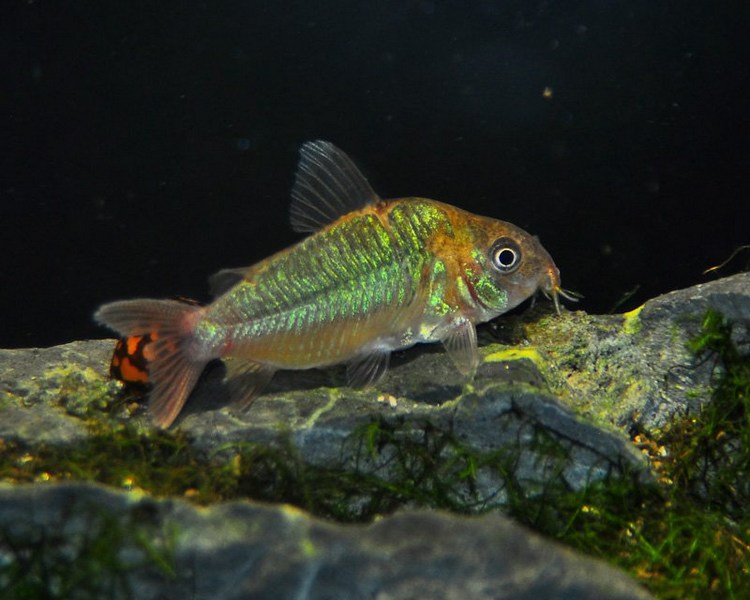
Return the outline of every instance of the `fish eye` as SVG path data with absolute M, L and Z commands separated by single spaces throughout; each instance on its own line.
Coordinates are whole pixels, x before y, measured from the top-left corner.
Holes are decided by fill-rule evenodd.
M 507 274 L 511 273 L 519 267 L 521 260 L 521 252 L 519 247 L 512 239 L 503 237 L 495 241 L 490 250 L 489 257 L 494 267 L 502 273 Z

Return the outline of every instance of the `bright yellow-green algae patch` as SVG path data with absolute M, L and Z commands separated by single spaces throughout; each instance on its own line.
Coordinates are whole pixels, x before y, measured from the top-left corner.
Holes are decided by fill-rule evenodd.
M 623 330 L 626 334 L 631 335 L 635 334 L 641 331 L 642 324 L 640 320 L 640 314 L 645 305 L 643 305 L 623 314 Z
M 571 390 L 552 357 L 543 349 L 534 345 L 518 345 L 503 347 L 496 345 L 489 347 L 489 352 L 483 355 L 483 363 L 498 363 L 518 361 L 529 361 L 543 378 L 549 391 L 553 393 L 563 402 L 569 401 Z
M 534 363 L 540 370 L 545 368 L 546 364 L 535 347 L 526 346 L 528 347 L 510 347 L 497 351 L 491 353 L 484 356 L 484 362 L 500 362 L 514 360 L 527 359 Z

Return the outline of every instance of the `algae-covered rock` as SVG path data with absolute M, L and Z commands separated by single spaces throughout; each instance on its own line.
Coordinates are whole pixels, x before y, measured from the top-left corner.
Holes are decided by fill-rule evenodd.
M 245 413 L 238 415 L 230 411 L 221 365 L 208 370 L 176 426 L 190 438 L 192 446 L 212 456 L 219 451 L 226 455 L 248 443 L 291 446 L 305 464 L 390 478 L 410 460 L 402 447 L 424 441 L 424 450 L 458 454 L 493 455 L 499 459 L 455 493 L 463 497 L 471 491 L 471 503 L 477 510 L 506 502 L 508 477 L 528 484 L 528 491 L 542 488 L 551 474 L 575 489 L 619 471 L 643 469 L 641 456 L 619 432 L 602 429 L 574 414 L 550 393 L 550 387 L 534 366 L 515 360 L 508 363 L 494 359 L 499 347 L 491 345 L 482 351 L 488 359 L 471 383 L 461 382 L 444 353 L 434 351 L 405 353 L 379 389 L 357 390 L 336 386 L 337 372 L 305 374 L 285 373 Z M 55 348 L 1 351 L 0 368 L 10 375 L 5 407 L 0 408 L 2 438 L 33 448 L 41 443 L 56 445 L 75 443 L 88 434 L 84 423 L 93 417 L 112 419 L 125 418 L 146 431 L 151 427 L 146 413 L 127 419 L 117 407 L 110 413 L 101 412 L 104 405 L 119 407 L 115 387 L 107 381 L 106 369 L 111 343 L 96 342 L 79 342 Z M 369 429 L 371 449 L 364 452 L 361 432 Z M 498 472 L 498 461 L 503 463 L 504 476 Z M 458 462 L 457 473 L 465 468 Z
M 699 333 L 701 316 L 712 306 L 733 321 L 746 324 L 750 318 L 750 275 L 746 273 L 661 296 L 624 315 L 595 316 L 578 311 L 540 317 L 533 321 L 516 317 L 498 321 L 512 333 L 512 343 L 485 345 L 481 350 L 484 361 L 472 383 L 461 381 L 447 357 L 436 346 L 423 346 L 396 355 L 391 372 L 377 389 L 355 390 L 344 387 L 338 371 L 279 373 L 268 390 L 242 415 L 231 413 L 221 366 L 210 366 L 176 425 L 188 434 L 197 446 L 209 452 L 232 442 L 269 442 L 282 436 L 292 440 L 306 460 L 319 464 L 341 460 L 341 446 L 357 428 L 373 422 L 423 430 L 422 424 L 457 433 L 461 440 L 476 448 L 493 449 L 522 438 L 521 429 L 532 425 L 574 448 L 586 448 L 613 464 L 635 464 L 638 460 L 622 440 L 631 427 L 655 433 L 675 416 L 693 411 L 710 396 L 712 365 L 695 359 L 686 344 Z M 72 442 L 87 434 L 82 419 L 102 413 L 103 407 L 148 429 L 150 425 L 143 411 L 129 418 L 106 373 L 112 341 L 90 341 L 43 349 L 0 350 L 0 437 L 29 444 Z
M 514 343 L 484 345 L 482 352 L 484 361 L 472 382 L 461 381 L 440 348 L 425 346 L 399 354 L 386 380 L 376 389 L 354 390 L 341 386 L 342 378 L 336 370 L 279 374 L 270 387 L 247 412 L 237 415 L 228 410 L 229 396 L 222 382 L 223 366 L 210 366 L 176 425 L 189 436 L 193 445 L 209 454 L 248 442 L 270 444 L 281 441 L 296 448 L 303 461 L 318 466 L 360 470 L 387 476 L 395 450 L 380 440 L 379 452 L 356 452 L 362 439 L 352 434 L 366 429 L 389 432 L 391 447 L 404 439 L 416 439 L 436 431 L 462 448 L 485 453 L 503 451 L 514 464 L 514 478 L 542 483 L 553 468 L 575 489 L 617 471 L 642 467 L 625 434 L 633 427 L 653 433 L 668 424 L 675 414 L 689 413 L 709 397 L 711 365 L 695 359 L 685 344 L 698 334 L 702 314 L 711 306 L 723 312 L 731 320 L 746 324 L 750 310 L 750 274 L 742 274 L 662 296 L 625 315 L 592 316 L 579 311 L 541 317 L 531 321 L 520 317 L 500 321 Z M 17 441 L 27 446 L 73 443 L 88 436 L 86 422 L 93 416 L 127 420 L 148 431 L 151 426 L 143 410 L 131 417 L 106 374 L 112 341 L 90 341 L 43 349 L 0 350 L 0 439 Z M 474 499 L 503 503 L 502 478 L 485 477 Z M 553 455 L 539 451 L 540 436 L 555 447 Z
M 702 319 L 708 309 L 715 309 L 737 326 L 736 334 L 739 340 L 750 326 L 750 273 L 743 273 L 660 296 L 625 314 L 598 316 L 578 312 L 564 314 L 561 319 L 547 318 L 526 328 L 527 342 L 537 349 L 547 381 L 561 400 L 576 412 L 602 425 L 612 425 L 626 431 L 634 426 L 653 435 L 670 423 L 675 416 L 693 413 L 711 397 L 713 364 L 698 358 L 688 349 L 688 342 L 700 335 Z
M 9 598 L 21 596 L 12 578 L 26 568 L 34 577 L 24 579 L 26 597 L 138 599 L 181 598 L 221 600 L 260 599 L 410 599 L 419 598 L 469 600 L 476 599 L 644 599 L 652 597 L 622 573 L 597 560 L 585 558 L 539 537 L 499 515 L 470 518 L 425 511 L 399 513 L 366 526 L 342 526 L 316 520 L 290 507 L 233 502 L 201 510 L 182 501 L 157 501 L 86 484 L 0 487 L 0 581 Z
M 439 346 L 423 346 L 393 356 L 391 372 L 376 389 L 354 390 L 344 386 L 341 370 L 279 373 L 267 390 L 242 414 L 232 413 L 220 363 L 209 366 L 171 433 L 158 433 L 133 395 L 123 395 L 118 384 L 109 380 L 108 366 L 114 342 L 111 340 L 74 342 L 57 348 L 0 350 L 0 447 L 6 481 L 93 479 L 147 494 L 178 495 L 208 502 L 218 498 L 248 497 L 294 503 L 332 519 L 366 520 L 400 507 L 438 507 L 464 513 L 519 507 L 532 501 L 543 510 L 528 520 L 560 518 L 544 512 L 545 501 L 553 505 L 561 490 L 583 491 L 596 482 L 647 481 L 652 477 L 642 453 L 630 441 L 631 432 L 644 431 L 658 437 L 678 415 L 693 414 L 709 400 L 714 364 L 692 355 L 686 344 L 698 334 L 706 309 L 714 308 L 738 325 L 735 334 L 746 339 L 750 322 L 750 273 L 735 276 L 658 297 L 621 316 L 564 312 L 561 317 L 538 309 L 519 317 L 502 318 L 481 332 L 483 361 L 472 382 L 462 381 Z M 154 586 L 136 597 L 156 597 L 165 584 L 174 586 L 180 596 L 187 571 L 197 598 L 213 584 L 235 598 L 231 585 L 219 581 L 242 582 L 241 590 L 259 597 L 287 588 L 292 595 L 321 583 L 329 591 L 310 597 L 356 597 L 340 590 L 356 589 L 363 597 L 412 598 L 413 585 L 421 585 L 428 597 L 503 598 L 502 590 L 525 590 L 522 597 L 544 597 L 549 575 L 565 589 L 565 568 L 539 572 L 539 553 L 510 550 L 505 540 L 525 537 L 499 519 L 452 521 L 441 515 L 416 513 L 383 521 L 365 530 L 336 530 L 298 515 L 290 521 L 291 512 L 236 504 L 210 509 L 210 527 L 196 524 L 202 514 L 180 504 L 142 502 L 139 508 L 153 506 L 161 527 L 161 551 L 154 544 L 138 552 L 163 562 L 160 573 L 144 567 L 135 583 L 123 575 L 122 586 Z M 247 555 L 233 553 L 213 542 L 204 544 L 204 533 L 178 537 L 183 527 L 271 536 L 274 527 L 288 528 L 291 521 L 305 531 L 286 570 L 275 570 L 272 558 L 286 545 L 242 546 L 242 541 L 226 533 Z M 2 491 L 5 514 L 24 514 L 24 502 L 57 502 L 66 493 L 131 507 L 132 499 L 66 487 L 58 498 L 54 488 Z M 384 538 L 397 549 L 376 553 L 374 540 Z M 478 535 L 473 567 L 461 562 Z M 504 576 L 492 571 L 491 561 L 510 561 Z M 253 518 L 240 524 L 229 520 L 230 515 L 252 512 Z M 357 535 L 369 540 L 366 552 L 351 541 Z M 424 529 L 435 533 L 434 548 L 424 541 Z M 514 573 L 529 572 L 522 586 Z M 60 544 L 75 544 L 63 531 Z M 234 566 L 223 572 L 220 557 Z M 166 534 L 176 522 L 177 539 Z M 171 564 L 162 554 L 182 558 Z M 171 573 L 172 583 L 164 583 L 164 572 Z
M 80 417 L 81 413 L 104 408 L 113 401 L 119 386 L 106 377 L 113 346 L 110 340 L 91 341 L 78 341 L 56 347 L 0 350 L 0 439 L 16 439 L 33 446 L 41 443 L 58 444 L 74 443 L 87 435 L 84 423 Z

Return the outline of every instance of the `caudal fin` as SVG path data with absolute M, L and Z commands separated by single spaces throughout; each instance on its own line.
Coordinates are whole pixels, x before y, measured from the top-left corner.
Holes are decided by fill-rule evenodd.
M 149 379 L 152 384 L 149 407 L 154 422 L 159 426 L 165 428 L 170 426 L 179 414 L 196 383 L 207 362 L 204 357 L 195 357 L 192 317 L 201 307 L 171 300 L 136 299 L 105 304 L 95 313 L 94 318 L 100 323 L 116 331 L 123 336 L 130 336 L 150 334 L 152 341 L 145 347 L 144 354 L 149 364 Z

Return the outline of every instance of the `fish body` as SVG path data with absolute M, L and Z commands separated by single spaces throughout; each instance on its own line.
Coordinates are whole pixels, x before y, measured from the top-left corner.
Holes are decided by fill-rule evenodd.
M 422 342 L 442 341 L 459 372 L 470 376 L 479 364 L 475 324 L 492 319 L 520 304 L 539 289 L 553 296 L 557 307 L 558 294 L 568 297 L 560 287 L 559 270 L 538 240 L 513 224 L 469 213 L 448 204 L 423 198 L 380 199 L 345 154 L 328 142 L 305 143 L 294 187 L 291 213 L 294 229 L 313 233 L 302 241 L 250 267 L 220 271 L 211 281 L 216 300 L 203 308 L 169 300 L 129 300 L 103 305 L 96 314 L 97 320 L 126 336 L 149 335 L 151 341 L 144 350 L 152 386 L 150 408 L 157 424 L 166 427 L 174 421 L 208 360 L 227 357 L 228 377 L 241 406 L 247 406 L 277 370 L 322 367 L 346 362 L 349 384 L 360 386 L 377 381 L 386 371 L 390 352 Z

